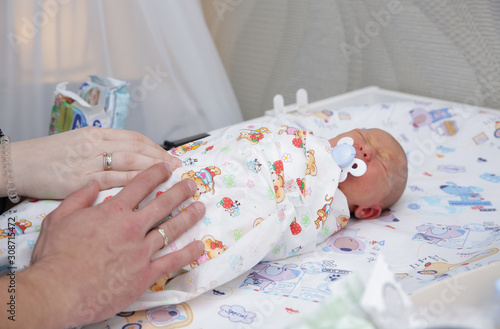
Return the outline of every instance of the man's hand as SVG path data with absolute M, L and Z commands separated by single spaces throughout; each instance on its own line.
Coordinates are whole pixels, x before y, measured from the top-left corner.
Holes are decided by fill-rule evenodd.
M 181 181 L 139 210 L 134 212 L 136 205 L 152 192 L 157 185 L 167 179 L 171 173 L 169 166 L 162 163 L 153 166 L 137 176 L 115 196 L 98 205 L 91 207 L 99 190 L 97 182 L 92 182 L 80 190 L 68 196 L 61 205 L 44 219 L 41 232 L 32 256 L 32 266 L 18 274 L 20 298 L 31 299 L 30 305 L 20 305 L 19 319 L 26 317 L 44 323 L 45 328 L 75 326 L 104 320 L 127 307 L 156 281 L 165 275 L 176 271 L 196 259 L 203 252 L 203 243 L 195 241 L 184 248 L 151 261 L 153 254 L 163 246 L 163 238 L 157 230 L 150 230 L 153 225 L 166 216 L 182 202 L 193 195 L 196 188 L 191 180 Z M 205 207 L 196 201 L 179 214 L 161 224 L 171 242 L 204 216 Z M 35 310 L 39 316 L 32 316 Z

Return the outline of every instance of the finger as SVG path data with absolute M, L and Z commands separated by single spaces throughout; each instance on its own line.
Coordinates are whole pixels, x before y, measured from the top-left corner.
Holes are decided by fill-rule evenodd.
M 167 163 L 159 163 L 154 165 L 136 176 L 113 198 L 118 199 L 125 199 L 130 208 L 132 209 L 150 193 L 161 183 L 165 181 L 170 177 L 171 173 L 170 165 Z
M 68 214 L 91 206 L 95 200 L 97 196 L 99 190 L 99 186 L 96 181 L 92 180 L 83 188 L 72 193 L 67 197 L 62 202 L 52 213 L 52 218 L 60 218 L 65 216 Z
M 177 183 L 169 189 L 154 199 L 139 211 L 140 215 L 145 219 L 145 228 L 147 232 L 157 221 L 171 213 L 178 205 L 192 196 L 196 190 L 196 183 L 188 178 Z
M 118 129 L 106 128 L 100 128 L 103 133 L 103 139 L 106 141 L 121 141 L 119 142 L 128 141 L 133 141 L 146 144 L 151 146 L 159 150 L 163 150 L 163 148 L 144 135 L 140 133 L 134 131 Z
M 166 275 L 177 271 L 188 264 L 194 261 L 201 255 L 204 250 L 204 244 L 200 241 L 194 241 L 185 247 L 180 250 L 170 253 L 155 260 L 151 263 L 153 276 L 158 280 L 160 278 Z
M 190 228 L 204 216 L 205 212 L 205 206 L 200 202 L 194 202 L 179 214 L 158 226 L 163 229 L 167 237 L 169 243 L 174 241 L 184 232 Z M 156 230 L 151 230 L 146 236 L 146 244 L 151 247 L 151 255 L 160 249 L 164 247 L 164 240 L 162 235 Z
M 174 157 L 161 147 L 155 144 L 153 145 L 148 144 L 137 141 L 123 141 L 107 141 L 103 142 L 102 147 L 103 151 L 113 154 L 117 152 L 124 152 L 128 153 L 139 154 L 164 161 L 169 161 Z
M 111 170 L 114 171 L 132 171 L 130 170 L 140 171 L 144 170 L 157 163 L 162 162 L 168 162 L 173 169 L 180 167 L 183 164 L 181 160 L 169 154 L 163 149 L 159 150 L 147 145 L 141 145 L 128 147 L 125 143 L 120 143 L 111 142 L 98 148 L 104 151 L 106 151 L 95 155 L 92 161 L 92 166 L 97 172 L 105 170 L 104 166 L 104 153 L 107 153 L 111 155 Z
M 167 155 L 163 154 L 165 153 L 169 154 L 160 146 L 142 134 L 134 131 L 111 128 L 84 127 L 80 132 L 90 141 L 95 145 L 104 146 L 121 147 L 122 151 L 124 147 L 128 151 L 140 153 L 146 149 L 151 150 L 155 150 L 156 154 L 161 158 Z M 99 150 L 99 152 L 106 152 L 110 153 L 111 149 Z M 72 131 L 66 133 L 69 134 L 79 134 Z
M 153 157 L 136 153 L 126 152 L 112 152 L 111 155 L 112 162 L 111 163 L 111 170 L 114 171 L 142 171 L 148 168 L 157 163 L 162 162 L 169 162 L 175 168 L 174 159 L 179 160 L 170 156 L 167 158 Z M 103 167 L 103 160 L 101 155 L 100 159 L 101 167 Z
M 133 178 L 143 171 L 99 171 L 101 172 L 96 172 L 89 174 L 90 178 L 98 182 L 101 190 L 109 189 L 109 188 L 126 186 Z

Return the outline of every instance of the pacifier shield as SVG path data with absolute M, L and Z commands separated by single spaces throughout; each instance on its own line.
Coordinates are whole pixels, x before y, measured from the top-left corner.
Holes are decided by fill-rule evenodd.
M 356 154 L 356 150 L 355 149 L 352 145 L 344 144 L 337 144 L 337 146 L 332 149 L 331 152 L 332 156 L 334 160 L 341 168 L 344 167 L 348 166 L 353 160 Z
M 340 139 L 335 147 L 331 149 L 331 153 L 332 157 L 341 169 L 341 173 L 339 178 L 339 182 L 343 182 L 347 177 L 348 173 L 352 175 L 357 177 L 361 176 L 365 173 L 367 169 L 367 165 L 363 160 L 355 158 L 356 152 L 353 139 L 349 137 L 345 137 Z

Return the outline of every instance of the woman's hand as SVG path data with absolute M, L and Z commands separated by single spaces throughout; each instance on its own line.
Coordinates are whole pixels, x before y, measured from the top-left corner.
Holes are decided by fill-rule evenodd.
M 183 180 L 156 198 L 140 210 L 133 210 L 158 184 L 166 180 L 172 173 L 166 164 L 157 164 L 137 176 L 119 193 L 102 203 L 90 208 L 98 192 L 98 184 L 92 182 L 80 190 L 68 196 L 61 205 L 44 219 L 40 235 L 32 254 L 32 266 L 18 274 L 19 291 L 26 297 L 19 296 L 18 301 L 30 300 L 31 308 L 23 307 L 27 314 L 18 314 L 18 318 L 31 317 L 34 309 L 42 313 L 43 327 L 52 328 L 45 323 L 60 327 L 75 326 L 104 320 L 122 310 L 129 305 L 150 287 L 154 282 L 167 274 L 177 271 L 200 256 L 204 245 L 198 240 L 180 250 L 152 260 L 153 254 L 163 247 L 164 240 L 158 231 L 150 230 L 153 225 L 166 216 L 179 204 L 193 195 L 196 187 L 191 180 Z M 196 201 L 179 214 L 161 224 L 170 242 L 174 240 L 202 217 L 205 210 L 204 205 Z
M 41 138 L 12 143 L 11 147 L 13 172 L 18 195 L 42 199 L 62 199 L 93 180 L 98 181 L 100 189 L 123 186 L 139 173 L 154 164 L 161 162 L 170 162 L 173 168 L 180 165 L 180 160 L 170 155 L 161 147 L 140 133 L 125 130 L 90 127 L 78 129 Z M 110 171 L 104 171 L 103 153 L 110 153 L 112 158 Z

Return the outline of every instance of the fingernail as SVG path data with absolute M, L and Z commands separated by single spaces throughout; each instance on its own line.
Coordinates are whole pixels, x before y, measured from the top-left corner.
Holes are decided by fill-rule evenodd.
M 187 179 L 187 183 L 189 187 L 192 194 L 194 194 L 195 193 L 197 189 L 197 185 L 196 184 L 193 180 L 189 179 Z
M 182 166 L 182 162 L 179 158 L 173 157 L 172 156 L 171 161 L 172 163 L 174 168 L 177 168 Z
M 196 247 L 197 247 L 200 254 L 202 254 L 204 251 L 204 243 L 201 241 L 196 241 Z
M 193 207 L 197 210 L 198 214 L 203 215 L 205 212 L 205 207 L 203 203 L 199 202 L 195 202 L 194 204 L 193 202 Z
M 163 164 L 170 172 L 174 171 L 172 169 L 172 165 L 168 162 L 163 162 Z

